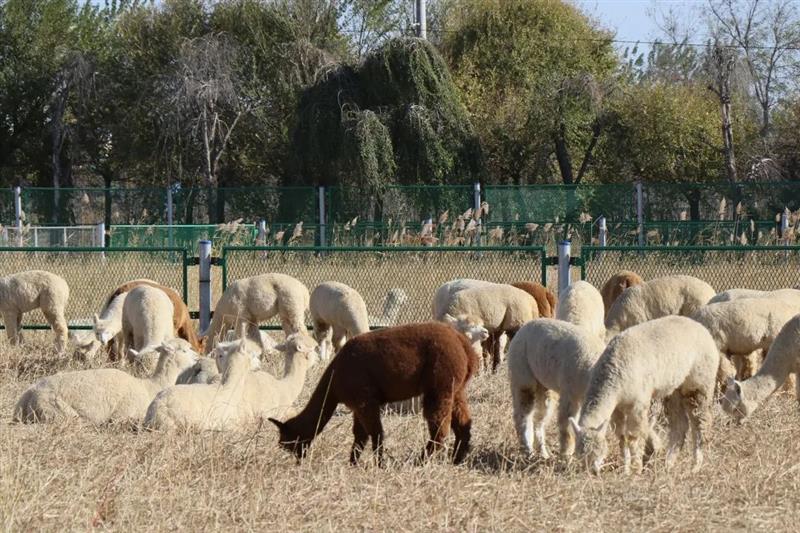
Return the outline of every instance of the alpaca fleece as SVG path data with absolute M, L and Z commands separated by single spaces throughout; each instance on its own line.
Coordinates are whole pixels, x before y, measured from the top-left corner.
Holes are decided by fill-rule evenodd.
M 603 300 L 599 291 L 587 281 L 577 281 L 571 285 L 559 295 L 559 302 L 556 317 L 561 320 L 577 325 L 592 334 L 601 338 L 605 337 L 604 312 Z
M 623 270 L 610 277 L 603 286 L 600 292 L 604 303 L 604 313 L 607 314 L 612 305 L 617 299 L 627 288 L 642 284 L 644 281 L 639 275 L 631 271 Z
M 689 318 L 678 316 L 667 316 L 634 326 L 613 338 L 593 368 L 588 389 L 581 409 L 580 422 L 571 419 L 578 438 L 578 451 L 597 473 L 607 453 L 606 431 L 609 421 L 613 422 L 623 450 L 626 471 L 630 469 L 632 461 L 637 471 L 641 471 L 645 441 L 652 432 L 649 421 L 649 411 L 652 400 L 664 400 L 670 430 L 667 460 L 670 465 L 684 442 L 689 426 L 693 429 L 695 468 L 699 467 L 702 461 L 702 451 L 712 419 L 711 408 L 720 360 L 719 350 L 709 332 L 701 325 Z
M 288 335 L 306 330 L 305 321 L 305 314 L 309 307 L 310 296 L 307 288 L 298 280 L 285 274 L 270 273 L 237 280 L 229 285 L 216 305 L 209 329 L 203 334 L 206 339 L 205 348 L 206 353 L 210 352 L 225 328 L 234 327 L 237 331 L 237 337 L 241 338 L 245 337 L 259 344 L 261 340 L 257 324 L 279 315 L 284 333 Z
M 155 372 L 149 378 L 138 378 L 117 369 L 94 369 L 61 373 L 40 379 L 23 393 L 15 406 L 13 416 L 16 421 L 27 422 L 47 422 L 64 419 L 77 418 L 93 424 L 100 424 L 112 421 L 137 422 L 143 417 L 149 404 L 159 391 L 176 382 L 184 371 L 192 367 L 196 359 L 196 354 L 184 340 L 177 344 L 175 339 L 157 348 L 160 354 Z
M 323 374 L 306 407 L 296 416 L 284 422 L 271 419 L 280 430 L 279 444 L 302 457 L 316 435 L 321 432 L 332 416 L 337 405 L 343 403 L 352 411 L 354 440 L 350 456 L 351 463 L 356 464 L 369 439 L 381 465 L 383 431 L 379 410 L 383 404 L 423 395 L 423 415 L 427 421 L 430 437 L 424 453 L 428 455 L 442 446 L 451 428 L 455 435 L 455 462 L 463 461 L 469 446 L 471 422 L 466 394 L 466 385 L 478 366 L 478 359 L 467 337 L 441 322 L 404 325 L 371 332 L 352 338 L 333 359 Z
M 797 374 L 800 368 L 800 314 L 785 323 L 770 347 L 762 366 L 755 375 L 744 381 L 729 380 L 722 406 L 725 411 L 740 422 L 749 416 L 786 381 L 790 374 Z M 798 402 L 800 402 L 800 379 L 795 381 Z
M 155 354 L 155 348 L 163 342 L 175 337 L 172 321 L 174 310 L 171 300 L 163 290 L 147 285 L 141 285 L 130 290 L 124 301 L 122 312 L 122 336 L 126 346 L 133 349 L 142 364 L 145 373 L 151 372 L 155 364 L 154 357 L 148 357 Z
M 626 289 L 611 307 L 606 317 L 607 338 L 635 325 L 658 318 L 670 315 L 689 316 L 706 303 L 716 294 L 713 288 L 707 283 L 695 277 L 683 275 L 676 275 L 657 278 Z
M 556 319 L 542 319 L 527 323 L 519 330 L 510 344 L 508 355 L 508 374 L 513 403 L 513 418 L 520 443 L 528 454 L 534 453 L 534 446 L 543 458 L 549 457 L 545 442 L 545 430 L 552 402 L 550 390 L 559 395 L 558 422 L 560 433 L 560 450 L 562 455 L 571 455 L 575 446 L 568 419 L 577 416 L 587 388 L 592 368 L 605 347 L 602 338 L 579 326 Z
M 117 296 L 126 293 L 135 288 L 144 285 L 157 288 L 163 291 L 169 298 L 173 307 L 173 315 L 172 320 L 175 336 L 183 339 L 189 342 L 195 351 L 202 352 L 202 347 L 191 321 L 188 307 L 179 294 L 173 289 L 148 279 L 137 279 L 125 283 L 116 288 L 108 297 L 105 304 L 104 309 L 108 307 Z
M 337 282 L 325 282 L 315 287 L 310 296 L 310 311 L 314 327 L 314 336 L 318 343 L 329 337 L 332 329 L 332 342 L 334 351 L 338 351 L 343 345 L 346 338 L 350 338 L 369 331 L 369 326 L 367 308 L 362 296 L 353 288 L 345 284 Z
M 68 335 L 67 325 L 64 313 L 70 292 L 69 287 L 65 280 L 56 274 L 40 270 L 32 270 L 14 274 L 0 278 L 0 312 L 3 318 L 7 336 L 11 344 L 15 345 L 22 340 L 21 322 L 23 314 L 39 308 L 53 331 L 55 339 L 54 344 L 57 353 L 62 354 L 66 347 Z
M 511 286 L 515 287 L 524 291 L 531 295 L 536 301 L 540 318 L 554 318 L 556 311 L 556 298 L 554 294 L 540 283 L 534 282 L 524 282 L 519 282 L 511 283 Z

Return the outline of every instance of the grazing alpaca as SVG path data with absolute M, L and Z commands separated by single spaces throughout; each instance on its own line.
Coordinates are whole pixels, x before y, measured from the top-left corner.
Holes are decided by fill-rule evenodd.
M 11 344 L 15 345 L 22 340 L 21 324 L 23 314 L 39 308 L 55 334 L 55 350 L 59 355 L 63 354 L 66 347 L 68 335 L 67 323 L 64 314 L 66 305 L 69 298 L 69 287 L 65 280 L 57 275 L 46 271 L 32 270 L 14 274 L 0 278 L 0 309 L 8 338 Z
M 385 297 L 381 316 L 369 316 L 369 324 L 374 327 L 390 327 L 395 325 L 401 310 L 405 306 L 408 301 L 408 296 L 404 290 L 399 288 L 394 288 L 389 291 Z
M 600 292 L 604 303 L 604 312 L 607 314 L 612 305 L 617 299 L 627 288 L 642 284 L 644 281 L 639 275 L 631 271 L 624 270 L 618 272 L 609 278 L 603 286 Z
M 331 281 L 319 284 L 312 292 L 310 298 L 310 311 L 314 328 L 314 337 L 317 342 L 329 341 L 332 333 L 332 343 L 334 352 L 340 350 L 346 339 L 369 331 L 369 326 L 367 308 L 362 296 L 354 289 L 346 284 Z
M 380 466 L 382 462 L 383 430 L 380 417 L 380 405 L 423 395 L 423 414 L 428 423 L 430 438 L 424 452 L 426 457 L 442 445 L 451 427 L 455 435 L 454 463 L 464 459 L 469 447 L 471 422 L 466 393 L 466 384 L 479 365 L 478 357 L 472 348 L 469 339 L 448 325 L 439 323 L 424 323 L 399 326 L 363 334 L 351 339 L 333 359 L 323 374 L 306 407 L 296 416 L 284 422 L 270 419 L 280 430 L 279 444 L 300 458 L 304 456 L 313 439 L 321 432 L 332 416 L 337 405 L 343 402 L 353 413 L 354 441 L 350 456 L 350 464 L 356 464 L 369 438 Z

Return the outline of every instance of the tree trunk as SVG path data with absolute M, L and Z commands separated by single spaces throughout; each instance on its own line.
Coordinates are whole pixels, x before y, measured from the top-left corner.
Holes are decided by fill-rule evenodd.
M 68 87 L 66 82 L 61 77 L 57 82 L 57 87 L 52 95 L 50 106 L 50 120 L 51 160 L 52 174 L 53 198 L 51 222 L 55 224 L 61 223 L 60 216 L 61 198 L 60 189 L 64 181 L 64 167 L 61 156 L 65 138 L 65 131 L 63 119 L 67 101 Z
M 580 183 L 593 159 L 593 151 L 598 141 L 602 131 L 602 127 L 599 121 L 595 121 L 592 127 L 592 136 L 585 152 L 583 160 L 577 176 L 575 180 L 576 185 Z
M 731 105 L 729 97 L 721 97 L 721 108 L 722 128 L 726 176 L 729 182 L 737 182 L 737 173 L 735 161 L 734 143 L 731 119 Z
M 574 179 L 571 161 L 566 140 L 566 125 L 562 122 L 559 126 L 558 131 L 555 136 L 555 152 L 563 183 L 569 185 L 574 184 Z

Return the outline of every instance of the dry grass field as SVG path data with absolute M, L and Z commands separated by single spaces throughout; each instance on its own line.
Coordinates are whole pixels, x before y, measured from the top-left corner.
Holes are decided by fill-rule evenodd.
M 17 349 L 0 342 L 0 526 L 4 530 L 178 530 L 450 530 L 454 531 L 525 530 L 795 530 L 800 512 L 800 428 L 794 395 L 776 395 L 744 426 L 734 426 L 718 408 L 703 470 L 691 474 L 688 454 L 668 473 L 659 455 L 641 476 L 627 477 L 613 465 L 599 477 L 555 461 L 531 461 L 519 454 L 511 418 L 511 406 L 504 373 L 478 376 L 469 386 L 473 418 L 473 450 L 465 464 L 455 467 L 440 457 L 420 466 L 415 461 L 424 443 L 425 427 L 420 415 L 386 415 L 388 466 L 348 466 L 351 419 L 344 411 L 336 415 L 312 448 L 310 456 L 300 465 L 276 446 L 277 432 L 269 425 L 239 434 L 203 433 L 166 434 L 138 432 L 126 427 L 93 427 L 74 424 L 24 425 L 10 423 L 13 405 L 24 388 L 42 375 L 83 366 L 77 362 L 54 361 L 49 354 L 49 334 L 29 333 L 27 345 Z M 314 368 L 301 398 L 304 403 L 322 370 Z M 550 432 L 551 449 L 557 447 L 555 431 Z M 279 361 L 270 361 L 272 370 L 280 367 Z

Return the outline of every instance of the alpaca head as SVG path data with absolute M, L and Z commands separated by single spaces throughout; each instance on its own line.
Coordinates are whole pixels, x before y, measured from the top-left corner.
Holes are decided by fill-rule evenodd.
M 105 320 L 100 318 L 98 314 L 94 314 L 93 321 L 93 330 L 96 337 L 101 343 L 105 345 L 113 339 L 119 331 L 119 327 L 114 324 L 112 320 L 108 319 Z
M 402 288 L 392 288 L 387 294 L 383 308 L 384 320 L 393 322 L 397 317 L 401 309 L 409 300 L 407 293 Z M 386 324 L 390 326 L 394 324 Z
M 216 360 L 218 369 L 221 374 L 225 374 L 230 364 L 232 356 L 238 353 L 242 353 L 249 359 L 249 370 L 256 370 L 260 368 L 260 354 L 258 349 L 250 342 L 242 339 L 231 341 L 219 342 L 212 351 L 210 356 Z
M 282 352 L 293 357 L 299 355 L 307 358 L 309 368 L 315 365 L 318 360 L 326 360 L 328 355 L 326 343 L 319 344 L 310 336 L 304 332 L 288 335 L 284 343 L 276 345 L 274 349 Z
M 294 454 L 298 461 L 305 457 L 311 444 L 313 437 L 301 437 L 299 432 L 292 427 L 291 421 L 283 422 L 273 418 L 267 418 L 279 429 L 279 446 L 285 450 Z
M 608 424 L 607 420 L 599 426 L 595 428 L 585 427 L 581 427 L 578 422 L 574 417 L 570 417 L 569 420 L 576 437 L 576 454 L 594 474 L 599 474 L 605 458 L 608 454 L 608 443 L 606 437 L 606 433 Z
M 191 368 L 199 361 L 199 355 L 193 349 L 190 343 L 181 338 L 177 338 L 163 341 L 161 345 L 156 347 L 155 351 L 159 354 L 158 369 L 168 365 L 178 369 L 179 374 Z
M 459 331 L 466 335 L 470 342 L 474 344 L 482 342 L 489 338 L 489 332 L 484 326 L 482 321 L 478 318 L 470 315 L 461 315 L 454 317 L 449 314 L 445 314 L 444 321 Z
M 721 400 L 721 404 L 724 411 L 739 423 L 743 422 L 746 418 L 750 416 L 757 406 L 747 399 L 745 394 L 742 389 L 742 383 L 731 377 L 727 379 L 725 392 Z

